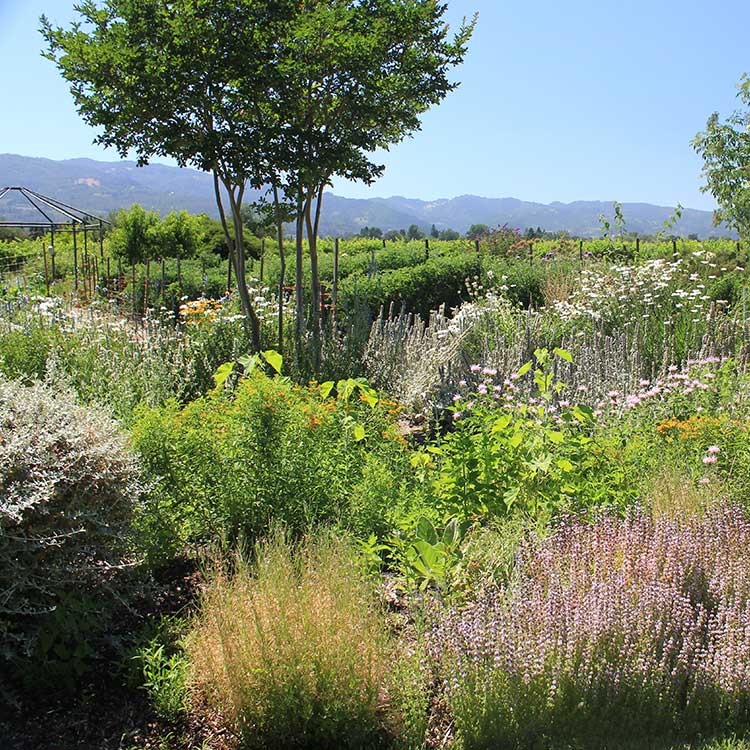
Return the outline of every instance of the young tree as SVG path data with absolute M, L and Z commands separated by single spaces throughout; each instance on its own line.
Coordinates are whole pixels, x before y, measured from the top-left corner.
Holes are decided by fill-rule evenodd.
M 489 226 L 485 224 L 472 224 L 469 228 L 466 233 L 466 238 L 472 240 L 481 238 L 484 235 L 490 232 Z
M 424 238 L 424 233 L 420 229 L 418 225 L 413 224 L 408 227 L 407 233 L 407 240 L 419 240 Z
M 450 228 L 443 230 L 439 233 L 439 239 L 448 241 L 452 241 L 460 239 L 460 233 Z
M 133 204 L 130 209 L 116 212 L 113 217 L 114 227 L 110 234 L 110 247 L 114 256 L 120 258 L 133 266 L 157 256 L 159 244 L 159 236 L 158 229 L 160 218 L 158 213 L 146 210 L 138 204 Z
M 710 192 L 719 204 L 719 208 L 715 213 L 715 223 L 725 222 L 739 233 L 742 238 L 750 238 L 750 108 L 744 111 L 736 110 L 724 124 L 720 122 L 718 113 L 713 113 L 707 121 L 706 130 L 696 135 L 692 144 L 697 153 L 701 155 L 704 161 L 702 173 L 706 180 L 703 192 Z M 738 97 L 745 107 L 750 107 L 750 78 L 744 74 L 739 84 Z
M 40 27 L 47 44 L 46 56 L 55 63 L 63 77 L 69 82 L 78 111 L 88 124 L 103 128 L 94 141 L 116 149 L 123 157 L 134 151 L 141 165 L 155 156 L 173 156 L 181 166 L 189 164 L 212 173 L 216 200 L 242 303 L 255 349 L 261 349 L 260 323 L 245 283 L 245 257 L 241 211 L 247 183 L 258 186 L 267 180 L 265 145 L 269 138 L 264 114 L 276 69 L 279 37 L 284 38 L 289 22 L 299 13 L 298 0 L 102 0 L 84 0 L 77 8 L 80 19 L 69 28 L 55 27 L 43 16 Z
M 160 256 L 181 259 L 192 257 L 196 253 L 197 243 L 197 221 L 186 211 L 172 212 L 165 217 L 155 229 L 156 236 L 158 243 L 158 251 Z
M 301 9 L 283 42 L 284 49 L 279 64 L 278 121 L 290 124 L 281 137 L 274 164 L 283 165 L 283 190 L 296 207 L 297 311 L 299 325 L 303 325 L 302 282 L 303 234 L 307 234 L 311 269 L 312 333 L 319 335 L 320 287 L 318 275 L 317 238 L 324 190 L 335 176 L 372 183 L 385 169 L 372 161 L 370 155 L 379 148 L 388 148 L 420 128 L 419 116 L 458 86 L 447 77 L 451 69 L 462 62 L 475 22 L 464 23 L 451 39 L 444 17 L 447 6 L 435 0 L 331 0 L 323 4 L 315 0 L 302 0 Z

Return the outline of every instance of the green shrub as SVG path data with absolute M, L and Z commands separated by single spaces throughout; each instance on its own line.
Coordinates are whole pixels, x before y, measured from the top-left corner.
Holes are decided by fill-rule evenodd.
M 444 305 L 448 308 L 457 307 L 468 295 L 466 288 L 466 280 L 481 274 L 481 260 L 477 255 L 464 254 L 452 256 L 433 258 L 418 265 L 387 271 L 369 278 L 355 274 L 342 281 L 340 297 L 342 308 L 356 306 L 359 300 L 364 300 L 373 316 L 377 315 L 381 307 L 388 309 L 391 304 L 397 309 L 404 307 L 407 311 L 417 313 L 426 319 L 432 310 Z
M 434 465 L 430 486 L 434 506 L 446 515 L 461 519 L 502 518 L 518 511 L 544 523 L 560 512 L 584 511 L 605 506 L 621 509 L 637 497 L 637 487 L 626 475 L 617 442 L 597 433 L 593 411 L 585 405 L 573 405 L 556 400 L 561 384 L 555 383 L 553 353 L 538 348 L 532 362 L 525 363 L 504 385 L 493 385 L 496 373 L 482 375 L 480 367 L 474 366 L 480 381 L 475 392 L 457 400 L 452 410 L 455 428 L 414 460 L 427 467 Z M 532 379 L 531 394 L 522 394 L 519 384 L 523 378 Z M 570 361 L 570 353 L 555 349 L 556 358 Z
M 273 519 L 283 521 L 294 534 L 322 521 L 338 521 L 361 534 L 380 529 L 387 523 L 384 515 L 389 506 L 395 506 L 410 473 L 406 449 L 385 403 L 379 402 L 372 408 L 352 393 L 350 398 L 323 398 L 319 389 L 294 386 L 286 379 L 268 377 L 257 369 L 237 384 L 236 390 L 219 389 L 183 408 L 173 401 L 162 408 L 143 411 L 133 430 L 134 441 L 156 486 L 139 513 L 139 524 L 151 549 L 161 556 L 173 554 L 185 545 L 222 542 L 230 547 L 241 540 L 253 540 L 265 531 Z

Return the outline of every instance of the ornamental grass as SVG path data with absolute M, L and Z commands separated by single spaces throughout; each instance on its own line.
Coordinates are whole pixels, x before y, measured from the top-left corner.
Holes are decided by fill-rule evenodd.
M 355 554 L 344 544 L 325 534 L 296 548 L 280 533 L 258 548 L 254 565 L 241 563 L 233 575 L 219 574 L 206 592 L 198 619 L 187 643 L 192 691 L 218 714 L 246 748 L 377 748 L 387 743 L 386 717 L 388 700 L 386 682 L 393 665 L 389 635 L 370 585 L 360 574 Z

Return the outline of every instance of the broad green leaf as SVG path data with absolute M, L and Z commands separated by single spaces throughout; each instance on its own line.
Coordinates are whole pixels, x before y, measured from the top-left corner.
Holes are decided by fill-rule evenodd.
M 245 355 L 238 358 L 238 362 L 243 368 L 245 374 L 247 375 L 251 373 L 255 368 L 257 364 L 258 359 L 256 355 Z
M 590 406 L 584 405 L 575 405 L 572 410 L 573 415 L 579 422 L 585 423 L 594 421 L 594 416 L 593 411 Z
M 213 377 L 214 377 L 215 387 L 220 388 L 226 381 L 234 369 L 234 362 L 227 362 L 218 367 Z
M 517 373 L 518 377 L 522 377 L 530 371 L 532 367 L 532 363 L 529 361 L 522 365 L 519 369 Z
M 365 400 L 371 408 L 375 408 L 379 400 L 377 392 L 373 389 L 368 386 L 360 386 L 361 391 L 363 396 Z
M 504 415 L 496 419 L 493 425 L 491 431 L 493 435 L 504 430 L 509 426 L 512 421 L 512 417 L 509 415 Z
M 561 459 L 556 462 L 556 464 L 563 472 L 568 473 L 573 471 L 574 466 L 569 460 L 565 459 Z
M 353 428 L 353 432 L 355 441 L 360 442 L 365 439 L 366 433 L 364 426 L 360 424 L 355 424 Z
M 416 532 L 416 537 L 430 544 L 435 544 L 438 540 L 438 535 L 432 522 L 427 517 L 421 517 L 417 525 Z
M 508 442 L 512 448 L 518 448 L 522 444 L 523 440 L 523 434 L 520 432 L 516 432 L 511 437 Z
M 519 487 L 515 487 L 503 493 L 503 501 L 506 507 L 506 511 L 510 511 L 510 510 L 517 500 L 519 493 L 520 489 Z
M 547 437 L 553 444 L 558 445 L 564 443 L 565 437 L 563 433 L 558 431 L 548 430 L 546 432 Z
M 263 357 L 277 374 L 281 374 L 283 362 L 283 356 L 274 350 L 267 350 L 261 353 Z
M 327 399 L 331 394 L 336 384 L 332 381 L 326 381 L 319 386 L 320 392 L 323 399 Z
M 560 348 L 555 348 L 554 351 L 555 355 L 564 360 L 570 363 L 574 362 L 571 354 L 567 350 Z

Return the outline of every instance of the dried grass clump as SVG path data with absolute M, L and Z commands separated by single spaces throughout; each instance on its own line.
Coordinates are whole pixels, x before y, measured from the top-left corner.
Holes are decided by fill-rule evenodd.
M 283 535 L 277 534 L 256 549 L 256 560 L 251 566 L 241 562 L 232 576 L 220 571 L 205 594 L 199 617 L 187 642 L 191 688 L 232 726 L 244 748 L 377 748 L 386 742 L 387 684 L 392 654 L 386 627 L 370 586 L 358 572 L 356 557 L 346 545 L 327 535 L 299 546 L 292 545 Z

